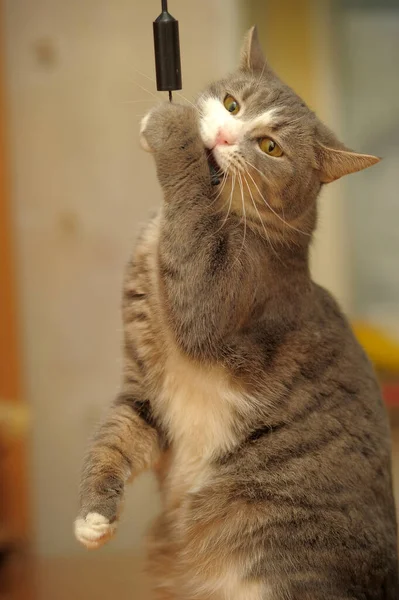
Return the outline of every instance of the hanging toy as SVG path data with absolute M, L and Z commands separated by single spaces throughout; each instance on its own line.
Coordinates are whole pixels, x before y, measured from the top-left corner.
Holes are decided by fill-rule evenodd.
M 169 100 L 172 101 L 172 91 L 182 89 L 181 63 L 180 58 L 179 27 L 178 22 L 168 11 L 168 5 L 167 0 L 162 0 L 162 12 L 153 24 L 155 58 L 157 91 L 169 91 Z
M 168 91 L 169 97 L 169 101 L 172 102 L 172 93 L 173 91 L 182 89 L 182 82 L 180 52 L 179 31 L 179 26 L 178 22 L 168 11 L 168 4 L 167 0 L 162 0 L 162 12 L 153 23 L 154 49 L 155 53 L 156 81 L 158 91 Z M 212 185 L 218 185 L 220 181 L 217 171 L 214 165 L 210 164 L 211 181 Z

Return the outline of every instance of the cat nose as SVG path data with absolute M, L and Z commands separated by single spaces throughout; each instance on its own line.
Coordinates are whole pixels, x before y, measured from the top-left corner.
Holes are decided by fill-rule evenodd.
M 215 141 L 215 146 L 222 145 L 232 145 L 236 143 L 236 136 L 230 132 L 227 131 L 221 128 L 220 128 L 217 133 Z

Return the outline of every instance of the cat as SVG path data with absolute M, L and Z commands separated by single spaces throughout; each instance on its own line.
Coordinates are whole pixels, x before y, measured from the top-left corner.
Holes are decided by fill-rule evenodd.
M 317 217 L 317 197 L 322 185 L 377 163 L 379 158 L 349 151 L 293 91 L 278 78 L 264 58 L 255 27 L 246 35 L 237 72 L 206 88 L 194 106 L 165 103 L 154 107 L 141 123 L 141 145 L 153 154 L 165 203 L 142 234 L 126 272 L 123 296 L 124 366 L 121 391 L 95 435 L 84 462 L 81 483 L 79 516 L 75 523 L 75 535 L 87 548 L 98 548 L 115 533 L 126 483 L 145 469 L 153 469 L 158 478 L 163 509 L 149 536 L 149 570 L 157 600 L 211 599 L 216 600 L 392 600 L 398 598 L 397 531 L 392 489 L 389 424 L 375 374 L 332 295 L 312 281 L 309 271 L 309 249 Z M 218 169 L 219 185 L 212 185 L 211 167 Z

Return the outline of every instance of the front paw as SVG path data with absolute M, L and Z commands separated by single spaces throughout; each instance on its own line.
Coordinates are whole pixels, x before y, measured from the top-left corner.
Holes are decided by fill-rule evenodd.
M 108 541 L 109 541 L 116 531 L 117 521 L 112 522 L 111 524 L 108 518 L 96 512 L 90 512 L 86 517 L 76 519 L 74 526 L 75 536 L 79 542 L 81 542 L 87 549 L 97 549 Z
M 174 141 L 183 143 L 186 138 L 195 134 L 199 135 L 197 110 L 191 106 L 182 105 L 173 103 L 166 102 L 157 106 L 144 116 L 141 122 L 140 133 L 140 141 L 142 148 L 146 151 L 154 153 L 162 149 L 168 142 L 172 142 L 172 148 Z
M 80 504 L 80 508 L 79 515 L 75 522 L 75 535 L 78 541 L 79 541 L 88 548 L 96 548 L 102 545 L 110 539 L 116 531 L 118 519 L 122 506 L 124 494 L 124 483 L 116 475 L 108 475 L 95 478 L 91 477 L 83 480 L 81 485 Z

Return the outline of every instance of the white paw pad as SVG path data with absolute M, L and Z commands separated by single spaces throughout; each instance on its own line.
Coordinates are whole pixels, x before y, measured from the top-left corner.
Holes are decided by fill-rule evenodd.
M 102 545 L 111 538 L 115 531 L 116 527 L 116 522 L 110 523 L 108 519 L 102 515 L 94 512 L 88 514 L 85 518 L 78 518 L 75 522 L 74 527 L 76 539 L 89 549 L 96 549 Z

